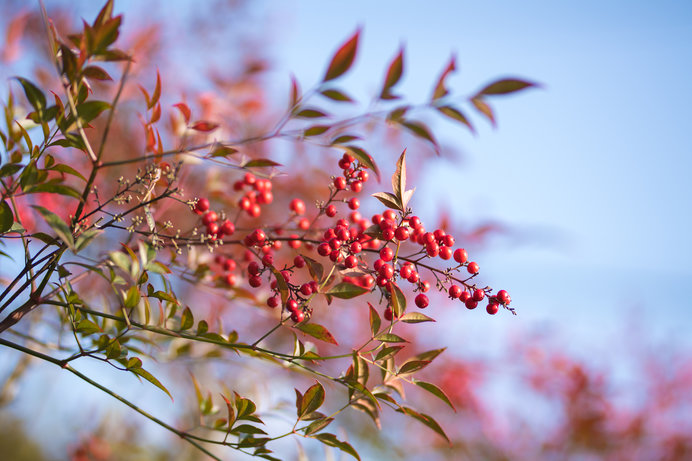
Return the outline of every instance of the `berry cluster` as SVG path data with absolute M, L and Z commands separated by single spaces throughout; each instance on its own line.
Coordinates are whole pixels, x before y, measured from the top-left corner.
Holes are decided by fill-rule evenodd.
M 210 204 L 209 200 L 205 198 L 202 198 L 197 201 L 193 211 L 197 214 L 202 215 L 202 223 L 205 227 L 207 236 L 213 241 L 232 235 L 235 231 L 235 224 L 228 219 L 224 219 L 219 225 L 219 214 L 215 211 L 210 209 Z
M 243 196 L 238 200 L 238 207 L 245 212 L 251 217 L 256 218 L 260 216 L 261 212 L 260 205 L 266 205 L 273 202 L 272 184 L 269 179 L 256 178 L 253 174 L 248 172 L 244 176 L 243 180 L 236 181 L 233 185 L 234 191 L 245 191 Z

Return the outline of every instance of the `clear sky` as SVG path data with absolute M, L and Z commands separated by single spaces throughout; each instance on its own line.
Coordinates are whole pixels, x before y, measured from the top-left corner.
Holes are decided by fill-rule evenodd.
M 555 2 L 549 1 L 445 2 L 351 1 L 344 7 L 317 1 L 288 2 L 279 10 L 276 3 L 265 3 L 281 40 L 275 53 L 279 72 L 293 71 L 302 82 L 317 82 L 332 51 L 360 25 L 364 28 L 356 70 L 346 85 L 371 95 L 380 85 L 384 68 L 402 42 L 406 44 L 406 69 L 401 90 L 423 101 L 452 51 L 456 53 L 459 70 L 449 83 L 463 94 L 469 94 L 491 78 L 505 75 L 520 76 L 543 83 L 545 89 L 496 100 L 499 129 L 495 130 L 479 119 L 480 134 L 476 137 L 441 126 L 445 142 L 461 144 L 466 155 L 465 164 L 452 167 L 444 162 L 430 164 L 414 206 L 425 206 L 427 200 L 453 197 L 453 215 L 467 223 L 500 218 L 516 228 L 526 239 L 522 244 L 500 240 L 494 250 L 483 254 L 485 275 L 509 287 L 522 316 L 497 322 L 493 328 L 534 328 L 548 323 L 582 340 L 607 342 L 612 334 L 634 320 L 651 327 L 658 339 L 685 340 L 692 305 L 686 294 L 692 280 L 690 227 L 692 190 L 688 177 L 692 168 L 692 142 L 689 136 L 689 109 L 692 105 L 692 3 L 676 1 L 650 2 L 610 1 Z

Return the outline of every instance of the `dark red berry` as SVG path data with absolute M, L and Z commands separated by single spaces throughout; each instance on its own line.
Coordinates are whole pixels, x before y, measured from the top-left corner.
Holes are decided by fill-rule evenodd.
M 379 253 L 380 257 L 382 260 L 387 262 L 392 260 L 394 255 L 394 251 L 389 247 L 385 247 L 381 249 Z
M 478 304 L 478 302 L 472 299 L 468 299 L 465 303 L 465 306 L 469 309 L 471 310 L 476 308 Z
M 267 299 L 267 304 L 270 308 L 274 308 L 278 306 L 280 303 L 280 298 L 277 296 L 273 296 Z
M 479 266 L 476 262 L 472 262 L 468 264 L 467 269 L 470 274 L 477 274 L 479 271 Z
M 390 321 L 394 320 L 393 319 L 393 313 L 390 307 L 387 307 L 384 312 L 384 316 L 385 320 Z
M 426 295 L 421 293 L 417 295 L 415 299 L 415 303 L 417 307 L 422 309 L 426 308 L 429 304 L 429 300 L 427 296 Z
M 310 284 L 311 283 L 305 283 L 300 287 L 300 291 L 304 296 L 308 296 L 312 294 L 312 288 Z
M 476 301 L 481 301 L 483 300 L 485 296 L 485 292 L 481 289 L 477 289 L 473 292 L 472 299 Z
M 329 217 L 333 217 L 336 215 L 337 211 L 335 205 L 331 204 L 332 205 L 327 206 L 325 210 L 325 214 Z
M 209 200 L 205 198 L 202 198 L 197 201 L 195 208 L 196 211 L 201 213 L 205 212 L 210 209 L 210 204 Z
M 462 264 L 463 264 L 468 260 L 468 256 L 466 251 L 467 250 L 459 248 L 461 249 L 456 249 L 453 254 L 454 259 L 457 263 Z
M 499 290 L 496 295 L 497 298 L 499 302 L 506 305 L 510 303 L 511 299 L 507 291 L 505 290 Z
M 251 287 L 256 288 L 260 286 L 261 286 L 262 282 L 261 276 L 255 275 L 249 278 L 248 282 Z
M 451 285 L 448 292 L 450 297 L 454 299 L 459 298 L 462 293 L 462 290 L 460 286 L 456 285 Z
M 499 310 L 499 304 L 494 302 L 490 302 L 487 306 L 486 309 L 487 313 L 491 315 L 496 315 Z
M 224 220 L 220 228 L 220 230 L 223 234 L 228 235 L 232 235 L 235 231 L 235 227 L 234 223 L 227 219 L 228 220 Z
M 349 256 L 345 258 L 344 265 L 348 268 L 355 268 L 358 264 L 358 260 L 355 256 L 351 255 L 349 255 Z
M 301 268 L 305 266 L 305 261 L 303 257 L 299 255 L 295 257 L 293 262 L 296 267 Z
M 408 239 L 410 235 L 410 232 L 408 228 L 403 226 L 399 226 L 395 231 L 395 237 L 400 241 L 404 241 Z

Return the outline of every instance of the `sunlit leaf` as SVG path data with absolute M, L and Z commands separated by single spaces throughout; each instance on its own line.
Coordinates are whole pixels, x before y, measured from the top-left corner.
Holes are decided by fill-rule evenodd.
M 311 413 L 315 411 L 323 404 L 325 397 L 325 392 L 323 386 L 318 382 L 317 382 L 312 386 L 303 394 L 298 415 L 300 417 Z
M 397 99 L 399 97 L 391 93 L 391 88 L 395 86 L 399 81 L 402 75 L 403 69 L 403 47 L 391 62 L 388 68 L 384 83 L 379 98 L 385 100 Z
M 419 421 L 443 437 L 447 442 L 451 443 L 450 440 L 444 431 L 436 421 L 430 416 L 416 411 L 410 408 L 406 407 L 402 407 L 396 410 L 414 418 Z
M 14 221 L 14 217 L 11 208 L 6 201 L 3 200 L 0 204 L 0 233 L 4 233 L 10 230 Z
M 398 372 L 399 375 L 403 374 L 412 373 L 417 371 L 427 366 L 431 361 L 406 361 L 401 367 Z
M 422 381 L 415 380 L 414 383 L 418 386 L 425 390 L 434 395 L 444 402 L 449 406 L 456 411 L 456 410 L 450 399 L 448 397 L 439 387 L 434 384 Z
M 379 200 L 382 204 L 391 209 L 403 211 L 403 207 L 400 203 L 399 198 L 393 194 L 388 192 L 379 192 L 371 194 L 371 195 Z
M 503 95 L 512 93 L 531 87 L 536 87 L 538 84 L 518 79 L 509 78 L 507 79 L 503 79 L 493 82 L 482 89 L 476 94 L 481 95 Z
M 55 231 L 58 236 L 70 249 L 74 251 L 75 245 L 72 233 L 69 227 L 58 215 L 43 207 L 36 205 L 31 206 L 38 211 L 49 226 Z
M 318 109 L 312 108 L 308 108 L 299 111 L 293 116 L 300 118 L 319 118 L 324 117 L 328 115 L 327 113 Z
M 281 164 L 272 160 L 268 159 L 253 159 L 242 165 L 245 168 L 258 167 L 281 166 Z
M 330 289 L 327 294 L 338 298 L 345 299 L 350 299 L 364 294 L 369 292 L 370 290 L 366 288 L 347 282 L 341 282 Z
M 441 107 L 437 107 L 437 110 L 446 116 L 461 123 L 466 126 L 470 129 L 472 133 L 475 133 L 475 129 L 467 118 L 462 112 L 455 108 L 451 106 L 443 106 Z
M 333 89 L 327 89 L 320 92 L 322 95 L 331 100 L 339 102 L 354 102 L 353 99 L 343 92 L 339 90 Z
M 475 97 L 471 99 L 471 102 L 474 106 L 479 112 L 487 117 L 493 126 L 495 126 L 495 119 L 493 111 L 487 103 L 485 103 L 483 99 L 479 97 Z
M 371 331 L 373 336 L 377 334 L 381 325 L 381 319 L 379 315 L 372 305 L 368 302 L 369 310 L 369 320 Z
M 336 345 L 338 344 L 333 335 L 323 326 L 318 324 L 312 323 L 303 323 L 296 326 L 297 329 L 310 336 L 319 340 Z
M 436 85 L 433 92 L 432 100 L 436 100 L 448 94 L 448 91 L 445 85 L 445 81 L 449 74 L 456 69 L 455 58 L 456 57 L 452 56 L 449 63 L 440 76 Z
M 391 343 L 395 343 L 408 342 L 408 341 L 401 337 L 395 334 L 391 333 L 383 333 L 375 337 L 376 340 L 383 342 Z
M 360 30 L 359 30 L 341 46 L 334 55 L 330 63 L 323 79 L 324 82 L 337 78 L 346 72 L 352 65 L 356 55 Z
M 431 322 L 435 322 L 435 320 L 428 316 L 419 312 L 407 312 L 399 319 L 406 323 L 414 323 Z
M 165 386 L 156 378 L 150 373 L 144 369 L 140 367 L 130 368 L 131 372 L 143 378 L 163 391 L 170 397 L 173 402 L 173 397 Z

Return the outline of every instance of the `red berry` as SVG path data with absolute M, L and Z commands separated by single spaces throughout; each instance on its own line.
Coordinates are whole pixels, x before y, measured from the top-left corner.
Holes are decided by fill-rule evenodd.
M 410 235 L 410 232 L 408 228 L 403 226 L 399 226 L 395 231 L 395 237 L 400 241 L 404 241 L 408 239 Z
M 487 313 L 491 315 L 496 315 L 499 310 L 499 304 L 497 303 L 491 302 L 487 305 L 486 309 Z
M 411 265 L 403 265 L 400 270 L 400 274 L 402 278 L 407 279 L 412 275 L 413 269 Z
M 221 232 L 226 235 L 232 235 L 235 231 L 235 227 L 234 223 L 227 219 L 225 220 L 224 220 L 220 228 Z
M 393 313 L 390 307 L 387 307 L 384 312 L 384 316 L 385 320 L 390 321 L 394 320 L 393 319 Z
M 429 304 L 429 300 L 427 296 L 426 295 L 421 293 L 417 295 L 415 299 L 415 303 L 417 307 L 422 309 L 426 308 Z
M 209 211 L 203 216 L 202 221 L 204 225 L 208 225 L 213 222 L 216 222 L 218 219 L 218 214 L 214 211 Z
M 345 170 L 349 168 L 351 166 L 351 162 L 347 159 L 343 158 L 338 161 L 338 166 L 343 169 Z
M 290 202 L 289 206 L 290 210 L 294 212 L 297 215 L 303 215 L 305 212 L 306 208 L 305 203 L 301 200 L 297 198 L 295 198 Z
M 388 279 L 380 275 L 379 275 L 376 280 L 376 284 L 380 287 L 385 287 L 389 283 Z
M 274 308 L 278 306 L 280 303 L 280 298 L 277 296 L 273 296 L 269 298 L 268 298 L 266 303 L 270 308 Z
M 476 301 L 480 301 L 484 299 L 485 295 L 485 292 L 481 289 L 477 289 L 473 292 L 472 299 Z
M 439 254 L 440 250 L 439 245 L 435 242 L 431 243 L 426 244 L 426 250 L 427 254 L 431 257 L 435 257 Z
M 344 265 L 348 268 L 354 268 L 358 265 L 358 261 L 356 257 L 352 255 L 349 255 L 345 260 Z
M 305 261 L 302 256 L 299 255 L 295 257 L 293 262 L 296 267 L 301 268 L 305 266 Z
M 441 240 L 446 234 L 444 230 L 440 229 L 436 229 L 433 234 L 436 240 Z
M 369 174 L 364 170 L 360 170 L 358 174 L 358 179 L 363 182 L 367 182 L 367 181 L 369 178 Z
M 353 210 L 357 210 L 360 206 L 360 201 L 355 196 L 348 201 L 348 207 Z
M 234 286 L 236 283 L 237 278 L 235 274 L 227 274 L 225 277 L 225 282 L 230 286 Z
M 429 244 L 435 243 L 436 241 L 434 234 L 430 232 L 426 232 L 423 236 L 424 241 L 426 245 Z
M 479 271 L 479 266 L 476 262 L 472 262 L 468 264 L 467 269 L 470 274 L 477 274 Z
M 460 286 L 456 285 L 451 285 L 448 292 L 450 297 L 454 299 L 459 298 L 462 293 L 462 290 Z
M 205 198 L 200 198 L 197 202 L 195 206 L 195 210 L 198 212 L 202 213 L 208 210 L 209 210 L 210 204 L 209 200 Z
M 299 229 L 303 230 L 307 230 L 308 229 L 310 225 L 310 221 L 306 218 L 301 218 L 298 223 L 298 225 Z
M 384 240 L 389 241 L 393 239 L 395 233 L 393 229 L 387 229 L 382 231 L 382 236 Z
M 383 264 L 378 271 L 379 275 L 383 277 L 388 280 L 393 278 L 394 273 L 394 269 L 391 265 L 387 264 Z
M 262 262 L 264 266 L 272 266 L 274 261 L 273 255 L 270 253 L 268 253 L 264 255 L 262 259 Z
M 340 176 L 334 179 L 333 183 L 336 189 L 339 190 L 344 190 L 346 187 L 346 180 L 344 177 Z
M 291 299 L 287 301 L 286 306 L 288 310 L 292 312 L 296 312 L 298 309 L 299 304 L 298 303 L 295 299 Z
M 471 293 L 465 290 L 464 290 L 459 297 L 460 301 L 465 303 L 467 301 L 471 298 Z
M 208 224 L 207 225 L 207 233 L 213 236 L 214 236 L 218 233 L 219 229 L 218 223 L 212 222 Z
M 377 259 L 373 264 L 373 268 L 377 271 L 379 271 L 381 267 L 385 264 L 385 261 L 381 259 Z
M 305 295 L 303 296 L 308 296 L 312 294 L 312 288 L 310 284 L 311 283 L 305 283 L 301 285 L 300 290 L 301 294 Z
M 467 299 L 469 300 L 465 301 L 465 306 L 469 309 L 471 310 L 476 308 L 478 304 L 478 302 L 472 299 Z
M 421 292 L 426 293 L 424 292 L 428 292 L 431 286 L 429 281 L 422 281 L 420 285 Z
M 387 262 L 392 260 L 394 255 L 393 249 L 389 247 L 385 247 L 381 249 L 379 253 L 380 257 L 382 260 Z
M 409 219 L 409 224 L 411 227 L 415 229 L 421 227 L 422 223 L 420 219 L 416 216 L 411 216 Z
M 244 176 L 244 183 L 247 185 L 254 185 L 256 181 L 256 178 L 253 174 L 248 172 Z
M 318 246 L 317 251 L 319 255 L 323 256 L 327 256 L 331 253 L 331 249 L 328 243 L 324 242 Z
M 289 282 L 290 280 L 291 273 L 287 270 L 285 270 L 279 271 L 286 282 Z
M 298 323 L 302 322 L 305 318 L 305 316 L 303 312 L 301 311 L 293 311 L 291 315 L 291 320 L 295 322 L 296 323 Z
M 496 295 L 497 298 L 500 303 L 505 304 L 505 305 L 510 304 L 511 300 L 510 296 L 506 290 L 499 290 Z
M 335 205 L 331 204 L 332 205 L 327 206 L 325 210 L 325 214 L 329 217 L 333 217 L 336 215 L 337 211 Z
M 255 275 L 249 278 L 248 282 L 251 287 L 256 288 L 260 286 L 261 286 L 262 282 L 261 276 Z
M 255 218 L 259 217 L 261 213 L 261 209 L 259 205 L 255 203 L 256 204 L 252 204 L 250 208 L 247 212 L 250 216 Z
M 396 219 L 396 213 L 392 210 L 387 209 L 383 214 L 384 219 L 388 219 L 392 221 L 395 221 Z
M 237 180 L 239 181 L 235 181 L 233 185 L 233 189 L 236 191 L 240 191 L 242 190 L 244 186 L 244 182 L 241 180 Z
M 378 225 L 378 227 L 383 219 L 384 219 L 382 215 L 378 214 L 376 214 L 372 216 L 372 219 L 371 219 L 374 225 Z
M 454 251 L 453 256 L 455 261 L 460 264 L 464 264 L 468 259 L 468 256 L 466 250 L 464 249 L 459 248 Z
M 350 240 L 351 236 L 350 231 L 345 227 L 338 227 L 336 231 L 336 237 L 342 241 L 346 241 Z
M 259 274 L 260 273 L 260 269 L 259 264 L 255 261 L 251 261 L 248 266 L 247 271 L 248 269 L 248 274 L 255 276 Z
M 342 260 L 343 260 L 343 256 L 340 250 L 336 249 L 329 254 L 329 256 L 330 260 L 334 262 L 338 262 Z
M 407 277 L 407 280 L 411 283 L 417 283 L 419 280 L 419 276 L 418 272 L 414 271 L 413 270 L 409 277 Z
M 233 271 L 235 270 L 237 266 L 236 262 L 232 259 L 229 258 L 224 261 L 223 266 L 226 271 Z
M 255 229 L 251 235 L 254 242 L 258 245 L 262 245 L 266 239 L 266 235 L 264 231 L 261 229 Z
M 350 187 L 352 191 L 357 193 L 362 191 L 363 186 L 361 181 L 355 181 L 351 183 Z
M 440 258 L 444 260 L 449 260 L 452 256 L 452 252 L 451 248 L 447 246 L 444 246 L 440 248 L 439 253 Z
M 453 247 L 455 240 L 453 236 L 448 234 L 443 237 L 443 244 L 448 247 Z
M 361 243 L 356 241 L 356 242 L 351 243 L 350 247 L 349 248 L 352 253 L 356 254 L 361 252 L 362 251 L 362 247 Z
M 291 234 L 289 237 L 293 240 L 289 240 L 288 244 L 291 248 L 296 249 L 300 247 L 301 245 L 301 241 L 297 239 L 300 237 L 296 234 Z M 278 241 L 274 242 L 277 243 L 281 243 Z

